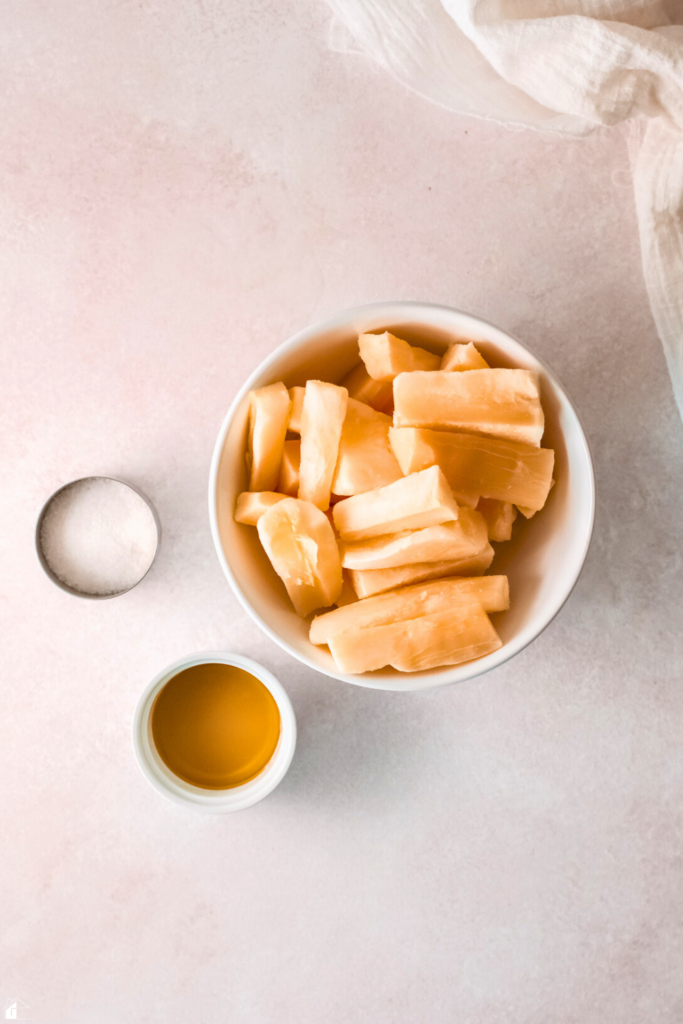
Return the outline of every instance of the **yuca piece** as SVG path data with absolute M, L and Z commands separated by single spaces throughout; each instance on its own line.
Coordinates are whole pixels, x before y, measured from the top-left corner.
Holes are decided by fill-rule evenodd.
M 386 413 L 393 412 L 393 387 L 391 382 L 385 382 L 374 380 L 368 373 L 362 361 L 342 380 L 341 385 L 347 388 L 349 397 L 368 405 L 374 409 Z
M 358 541 L 406 530 L 419 530 L 425 527 L 456 520 L 460 512 L 457 503 L 443 473 L 436 465 L 421 472 L 403 477 L 388 485 L 345 499 L 334 506 L 333 515 L 336 528 L 343 541 Z
M 423 529 L 403 532 L 357 542 L 341 542 L 340 547 L 343 568 L 351 569 L 386 569 L 421 562 L 463 559 L 479 554 L 487 547 L 488 543 L 485 520 L 478 512 L 461 508 L 458 520 L 427 527 Z
M 388 569 L 346 570 L 357 595 L 361 599 L 411 584 L 450 577 L 470 577 L 483 575 L 490 566 L 494 557 L 494 550 L 488 542 L 486 547 L 475 555 L 462 559 L 406 565 Z
M 299 486 L 301 441 L 297 440 L 289 440 L 284 443 L 283 454 L 277 488 L 279 492 L 297 498 Z
M 414 346 L 388 332 L 381 334 L 361 334 L 358 339 L 360 353 L 369 376 L 378 381 L 391 382 L 399 374 L 403 372 L 439 370 L 441 361 L 440 357 L 422 348 Z
M 390 417 L 378 412 L 369 406 L 349 397 L 341 437 L 337 462 L 332 484 L 333 494 L 343 496 L 354 495 L 387 485 L 404 476 L 389 444 L 389 431 L 392 422 Z
M 440 367 L 441 371 L 464 371 L 476 369 L 488 369 L 489 365 L 481 355 L 474 344 L 475 343 L 457 343 L 451 346 L 443 357 Z
M 516 506 L 519 512 L 527 519 L 531 519 L 536 513 L 539 509 L 532 507 L 524 506 L 526 505 L 517 504 Z M 552 490 L 556 482 L 554 478 L 552 478 L 549 487 L 549 491 Z
M 237 522 L 247 525 L 255 525 L 264 513 L 275 504 L 283 500 L 287 495 L 266 490 L 265 492 L 243 492 L 237 498 L 234 517 Z
M 257 524 L 259 538 L 276 572 L 283 581 L 297 613 L 304 617 L 319 608 L 328 607 L 336 602 L 342 591 L 342 574 L 338 549 L 331 525 L 325 514 L 311 503 L 286 496 L 262 515 Z
M 432 464 L 440 466 L 453 490 L 466 489 L 485 497 L 524 506 L 527 511 L 541 509 L 544 505 L 551 487 L 554 462 L 554 453 L 552 449 L 535 448 L 528 445 L 469 434 L 413 428 L 391 428 L 390 443 L 403 472 L 407 474 L 417 472 Z
M 345 388 L 319 381 L 309 380 L 306 385 L 301 420 L 301 450 L 299 498 L 311 502 L 324 512 L 329 507 L 331 487 L 338 456 L 340 440 L 347 407 L 348 394 Z
M 300 433 L 300 428 L 301 418 L 305 388 L 300 386 L 295 386 L 289 389 L 289 395 L 291 403 L 291 409 L 287 429 L 295 433 Z
M 394 381 L 394 426 L 399 427 L 412 427 L 461 431 L 508 439 L 538 447 L 544 431 L 544 415 L 540 400 L 538 374 L 532 371 L 515 369 L 482 369 L 459 373 L 449 371 L 400 373 Z
M 250 477 L 249 491 L 275 491 L 277 484 L 290 410 L 290 397 L 283 383 L 277 383 L 249 392 L 249 429 L 246 461 Z
M 391 666 L 402 672 L 422 671 L 441 666 L 457 664 L 485 656 L 502 647 L 502 643 L 488 617 L 479 605 L 464 605 L 461 609 L 448 611 L 384 625 L 355 629 L 330 637 L 329 646 L 338 668 L 343 672 L 357 674 Z
M 489 540 L 498 542 L 511 540 L 513 524 L 517 516 L 517 509 L 512 503 L 486 498 L 481 498 L 477 506 L 477 511 L 481 513 L 486 521 Z
M 449 578 L 404 588 L 354 603 L 317 616 L 312 622 L 309 635 L 311 642 L 316 645 L 327 644 L 330 638 L 348 630 L 387 624 L 459 608 L 467 604 L 478 604 L 488 613 L 504 611 L 509 608 L 509 584 L 506 576 L 483 576 L 472 578 Z

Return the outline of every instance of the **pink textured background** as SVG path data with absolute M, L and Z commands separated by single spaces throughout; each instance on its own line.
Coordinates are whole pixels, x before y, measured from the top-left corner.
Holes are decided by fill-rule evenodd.
M 221 1023 L 440 1024 L 676 1024 L 683 1019 L 683 713 L 682 434 L 641 280 L 625 135 L 615 131 L 572 142 L 506 131 L 429 106 L 362 61 L 328 52 L 322 3 L 89 0 L 5 0 L 0 11 L 0 240 L 2 687 L 0 906 L 0 1005 L 18 995 L 36 1024 Z M 211 447 L 225 410 L 247 373 L 292 332 L 341 308 L 381 298 L 416 298 L 453 304 L 500 323 L 549 361 L 573 396 L 594 448 L 599 490 L 597 533 L 582 580 L 564 613 L 533 646 L 497 673 L 444 692 L 396 695 L 351 688 L 302 669 L 257 632 L 233 598 L 212 550 L 205 503 Z M 145 784 L 131 756 L 130 721 L 138 693 L 159 668 L 186 652 L 217 647 L 240 651 L 266 663 L 288 687 L 299 719 L 301 744 L 282 787 L 258 807 L 226 819 L 199 818 L 163 801 Z M 142 587 L 115 602 L 89 603 L 64 595 L 43 577 L 31 545 L 36 512 L 55 486 L 89 472 L 119 474 L 144 487 L 156 504 L 166 531 L 158 561 Z

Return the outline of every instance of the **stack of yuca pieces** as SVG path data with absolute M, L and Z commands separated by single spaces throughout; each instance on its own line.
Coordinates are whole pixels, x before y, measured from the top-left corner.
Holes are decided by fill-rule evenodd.
M 528 370 L 491 368 L 472 341 L 456 341 L 442 358 L 387 332 L 359 335 L 360 362 L 340 384 L 311 380 L 289 390 L 281 382 L 250 392 L 249 427 L 246 458 L 250 490 L 238 495 L 235 520 L 256 527 L 263 547 L 300 617 L 332 608 L 312 619 L 310 642 L 328 646 L 340 671 L 357 674 L 391 666 L 406 673 L 479 659 L 503 646 L 488 615 L 508 610 L 510 599 L 507 576 L 485 575 L 495 555 L 492 544 L 510 540 L 518 510 L 527 520 L 543 508 L 553 483 L 554 451 L 540 447 L 545 424 L 537 374 Z

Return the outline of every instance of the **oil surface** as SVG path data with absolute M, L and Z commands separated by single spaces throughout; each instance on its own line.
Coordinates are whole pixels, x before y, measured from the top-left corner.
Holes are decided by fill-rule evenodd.
M 245 670 L 219 663 L 205 663 L 188 668 L 174 676 L 160 691 L 154 703 L 151 716 L 151 732 L 157 752 L 168 768 L 186 782 L 207 789 L 226 789 L 241 785 L 256 777 L 265 767 L 275 751 L 279 739 L 281 722 L 277 703 L 265 685 Z

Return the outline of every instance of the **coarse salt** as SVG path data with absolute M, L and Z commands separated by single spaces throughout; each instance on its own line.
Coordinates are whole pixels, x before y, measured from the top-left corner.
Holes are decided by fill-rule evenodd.
M 146 573 L 154 558 L 158 540 L 155 519 L 146 501 L 126 484 L 110 478 L 94 477 L 75 482 L 58 493 L 50 503 L 43 518 L 39 541 L 45 560 L 55 575 L 64 583 L 83 594 L 101 596 L 120 594 L 134 586 Z

